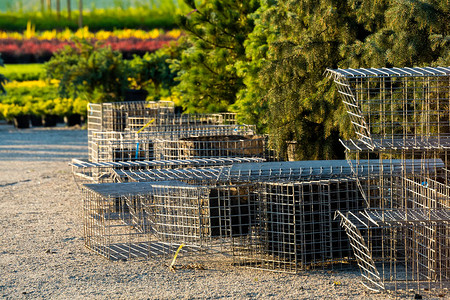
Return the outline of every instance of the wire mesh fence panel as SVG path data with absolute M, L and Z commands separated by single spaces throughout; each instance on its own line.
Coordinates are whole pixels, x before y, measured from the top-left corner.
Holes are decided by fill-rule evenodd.
M 155 143 L 155 155 L 157 159 L 190 159 L 199 158 L 222 157 L 264 157 L 266 153 L 266 137 L 254 135 L 249 136 L 233 135 L 206 136 L 181 138 L 177 140 L 157 140 Z
M 359 140 L 371 148 L 378 147 L 400 147 L 405 144 L 421 146 L 428 142 L 435 142 L 448 144 L 450 140 L 450 127 L 448 110 L 450 106 L 450 68 L 446 67 L 413 68 L 349 69 L 327 70 L 328 74 L 334 79 L 350 117 Z
M 159 240 L 159 236 L 156 231 L 157 226 L 154 222 L 154 216 L 149 215 L 152 211 L 148 209 L 148 203 L 152 203 L 152 185 L 147 183 L 105 183 L 101 184 L 83 184 L 83 222 L 85 246 L 94 252 L 110 260 L 126 260 L 134 258 L 155 259 L 168 259 L 172 257 L 181 244 Z M 188 245 L 182 249 L 180 256 L 186 256 L 197 254 L 201 249 Z
M 279 183 L 273 182 L 263 182 L 258 184 L 258 195 L 256 208 L 255 221 L 251 225 L 249 235 L 242 237 L 233 238 L 233 253 L 235 257 L 236 264 L 256 268 L 294 273 L 307 268 L 322 268 L 331 263 L 348 259 L 351 255 L 351 247 L 346 238 L 344 230 L 339 227 L 339 222 L 333 219 L 334 211 L 339 208 L 343 210 L 358 209 L 362 207 L 362 199 L 354 179 L 333 179 L 329 180 Z
M 152 116 L 162 114 L 174 114 L 174 106 L 173 102 L 166 101 L 150 102 L 141 101 L 135 102 L 130 101 L 126 102 L 121 102 L 103 103 L 99 104 L 91 103 L 88 104 L 87 120 L 88 134 L 89 161 L 95 161 L 95 153 L 92 153 L 95 147 L 92 140 L 94 132 L 123 132 L 127 126 L 127 118 L 130 116 L 143 116 L 148 115 Z

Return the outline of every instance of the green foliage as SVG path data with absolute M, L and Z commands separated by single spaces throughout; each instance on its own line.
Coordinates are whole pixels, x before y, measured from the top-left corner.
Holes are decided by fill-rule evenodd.
M 41 115 L 51 113 L 48 110 L 48 105 L 45 103 L 57 97 L 57 90 L 55 86 L 47 86 L 45 87 L 17 87 L 8 89 L 8 94 L 0 97 L 0 112 L 4 118 L 11 119 L 16 116 L 31 114 Z
M 175 64 L 180 84 L 176 87 L 182 98 L 182 106 L 188 112 L 210 112 L 227 110 L 229 105 L 235 102 L 238 91 L 244 87 L 243 79 L 238 75 L 236 63 L 246 60 L 244 42 L 248 34 L 252 32 L 255 22 L 248 16 L 259 8 L 259 2 L 255 0 L 242 1 L 226 0 L 214 0 L 212 1 L 203 1 L 198 7 L 194 1 L 184 1 L 193 9 L 188 15 L 179 17 L 179 25 L 188 33 L 187 42 L 191 45 L 183 53 L 180 60 Z
M 4 89 L 4 85 L 7 81 L 8 80 L 5 75 L 4 75 L 0 73 L 0 92 L 2 93 L 6 93 L 6 90 Z M 1 52 L 0 54 L 0 67 L 4 67 L 3 60 L 1 58 Z
M 262 20 L 266 22 L 266 27 L 275 29 L 277 33 L 275 38 L 271 39 L 268 44 L 267 61 L 259 73 L 260 84 L 269 113 L 268 120 L 268 132 L 275 148 L 282 157 L 286 157 L 287 141 L 297 141 L 296 159 L 329 159 L 343 157 L 343 150 L 339 146 L 339 128 L 343 134 L 349 132 L 348 123 L 341 123 L 343 110 L 341 102 L 329 81 L 322 74 L 327 67 L 336 67 L 340 60 L 339 51 L 339 45 L 352 43 L 360 29 L 354 18 L 352 11 L 345 1 L 331 1 L 291 0 L 281 2 L 266 11 L 262 16 Z
M 88 101 L 78 98 L 74 99 L 68 98 L 62 98 L 58 97 L 57 86 L 51 84 L 44 86 L 27 86 L 9 87 L 7 95 L 0 96 L 0 113 L 3 118 L 10 120 L 17 116 L 24 115 L 28 115 L 43 116 L 47 115 L 68 116 L 72 114 L 77 114 L 86 115 L 87 105 Z
M 38 80 L 44 78 L 45 72 L 43 64 L 6 64 L 4 74 L 9 80 L 14 81 L 25 81 Z
M 267 56 L 269 48 L 268 43 L 276 38 L 277 33 L 274 27 L 271 27 L 268 22 L 264 18 L 267 10 L 273 8 L 276 2 L 273 0 L 262 0 L 260 8 L 248 17 L 255 21 L 255 26 L 253 32 L 249 34 L 244 44 L 246 52 L 246 60 L 236 62 L 237 75 L 242 78 L 245 88 L 240 89 L 237 95 L 236 103 L 230 107 L 233 111 L 238 113 L 238 122 L 249 124 L 256 124 L 259 132 L 265 132 L 267 128 L 267 122 L 269 114 L 267 103 L 264 99 L 264 87 L 259 77 L 261 70 L 267 62 Z
M 262 5 L 263 12 L 256 14 L 255 29 L 246 42 L 247 57 L 251 60 L 242 70 L 247 89 L 241 92 L 239 99 L 234 108 L 242 113 L 250 120 L 267 119 L 267 130 L 275 147 L 282 155 L 286 153 L 286 141 L 298 141 L 296 159 L 318 159 L 342 157 L 343 152 L 338 142 L 338 138 L 348 138 L 352 133 L 349 119 L 331 81 L 324 78 L 323 73 L 326 68 L 370 67 L 450 65 L 450 44 L 449 31 L 450 17 L 448 0 L 419 0 L 407 1 L 385 0 L 342 1 L 326 0 L 317 1 L 307 0 L 279 1 L 274 5 Z M 263 53 L 268 49 L 263 56 L 258 56 L 259 51 Z M 255 108 L 262 108 L 258 118 L 258 112 Z
M 171 88 L 177 84 L 174 79 L 177 73 L 171 68 L 172 61 L 180 56 L 180 53 L 183 48 L 174 43 L 171 47 L 162 48 L 152 53 L 147 53 L 142 57 L 136 56 L 131 60 L 127 62 L 128 66 L 128 72 L 131 85 L 131 88 L 138 89 L 146 89 L 151 96 L 151 100 L 156 100 L 171 94 Z
M 113 51 L 110 47 L 101 47 L 99 42 L 93 45 L 84 40 L 76 40 L 76 46 L 74 48 L 67 46 L 62 50 L 57 52 L 45 66 L 47 77 L 60 80 L 59 85 L 59 95 L 62 97 L 70 97 L 75 98 L 79 97 L 95 102 L 120 101 L 123 97 L 124 91 L 128 86 L 126 65 L 124 64 L 121 53 L 117 51 Z
M 373 31 L 364 39 L 357 40 L 354 44 L 341 46 L 341 54 L 344 59 L 341 65 L 345 67 L 398 67 L 440 65 L 446 66 L 450 64 L 449 56 L 450 48 L 450 7 L 447 0 L 436 0 L 392 1 L 384 0 L 382 6 L 377 8 L 378 14 L 384 15 L 377 24 Z M 355 7 L 363 20 L 367 19 L 372 13 L 359 7 Z M 377 1 L 365 1 L 373 3 Z
M 136 8 L 120 9 L 121 8 L 96 9 L 89 11 L 83 12 L 83 25 L 94 31 L 101 30 L 111 30 L 122 28 L 151 30 L 157 28 L 172 29 L 177 27 L 175 18 L 176 10 L 162 10 L 145 7 Z M 0 12 L 0 28 L 5 31 L 17 31 L 22 32 L 26 30 L 28 21 L 35 25 L 37 31 L 51 30 L 56 29 L 63 30 L 67 28 L 74 30 L 78 29 L 78 10 L 72 11 L 71 19 L 67 19 L 67 13 L 63 11 L 59 20 L 55 12 L 42 14 L 41 12 Z

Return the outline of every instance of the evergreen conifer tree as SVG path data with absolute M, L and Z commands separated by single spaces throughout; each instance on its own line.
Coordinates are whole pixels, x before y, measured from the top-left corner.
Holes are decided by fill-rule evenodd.
M 180 17 L 179 22 L 181 26 L 187 33 L 187 39 L 191 46 L 184 52 L 177 65 L 178 71 L 178 79 L 181 83 L 176 87 L 182 98 L 181 102 L 184 109 L 188 112 L 205 112 L 226 111 L 230 105 L 235 102 L 238 91 L 244 86 L 242 78 L 237 75 L 236 63 L 246 59 L 245 54 L 244 42 L 253 29 L 255 23 L 248 16 L 259 8 L 259 0 L 215 0 L 205 1 L 197 7 L 194 0 L 186 0 L 185 2 L 193 9 L 188 15 Z
M 344 59 L 343 65 L 347 67 L 411 67 L 416 66 L 420 67 L 434 65 L 449 65 L 450 37 L 450 6 L 448 0 L 425 0 L 405 1 L 385 0 L 383 4 L 384 18 L 381 18 L 372 34 L 365 39 L 341 48 L 341 54 Z M 358 10 L 362 22 L 369 18 L 370 12 L 359 5 L 353 8 Z M 364 1 L 378 3 L 374 1 Z
M 297 141 L 296 159 L 323 159 L 342 158 L 343 152 L 338 140 L 339 136 L 339 131 L 344 134 L 350 132 L 350 127 L 341 103 L 330 81 L 322 75 L 327 67 L 336 68 L 340 61 L 339 49 L 340 45 L 351 44 L 356 40 L 358 34 L 367 34 L 365 29 L 356 22 L 356 15 L 346 1 L 322 0 L 289 0 L 278 2 L 275 8 L 267 10 L 264 17 L 269 21 L 269 27 L 275 27 L 278 33 L 275 39 L 269 43 L 268 63 L 260 72 L 261 86 L 265 87 L 264 98 L 267 103 L 269 111 L 269 119 L 268 130 L 274 146 L 283 157 L 286 152 L 286 141 Z
M 276 8 L 276 0 L 261 0 L 261 5 L 256 12 L 248 16 L 255 20 L 255 26 L 253 32 L 249 34 L 244 44 L 246 53 L 246 60 L 238 61 L 236 64 L 238 75 L 243 78 L 244 87 L 238 92 L 236 102 L 231 109 L 238 113 L 238 120 L 244 123 L 256 125 L 259 132 L 265 132 L 267 128 L 267 123 L 269 111 L 266 100 L 264 102 L 265 88 L 261 83 L 259 76 L 261 71 L 267 63 L 267 58 L 269 47 L 269 43 L 275 39 L 277 34 L 275 26 L 270 26 L 270 23 L 264 18 L 270 13 L 267 11 Z

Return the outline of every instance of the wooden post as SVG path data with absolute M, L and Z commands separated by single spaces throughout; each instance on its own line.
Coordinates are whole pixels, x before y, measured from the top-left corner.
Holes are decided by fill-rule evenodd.
M 83 2 L 82 0 L 78 0 L 79 8 L 79 17 L 78 22 L 79 28 L 82 28 L 83 26 Z
M 70 21 L 71 17 L 71 0 L 67 0 L 67 6 L 68 18 Z

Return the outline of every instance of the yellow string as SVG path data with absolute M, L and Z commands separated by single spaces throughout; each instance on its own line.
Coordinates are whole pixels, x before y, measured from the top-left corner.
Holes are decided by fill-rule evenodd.
M 183 244 L 181 244 L 178 248 L 175 254 L 171 264 L 169 268 L 172 270 L 174 270 L 174 266 L 176 261 L 176 259 L 179 253 L 183 246 L 186 246 Z
M 140 129 L 137 131 L 138 134 L 151 124 L 156 120 L 154 119 L 151 120 Z

